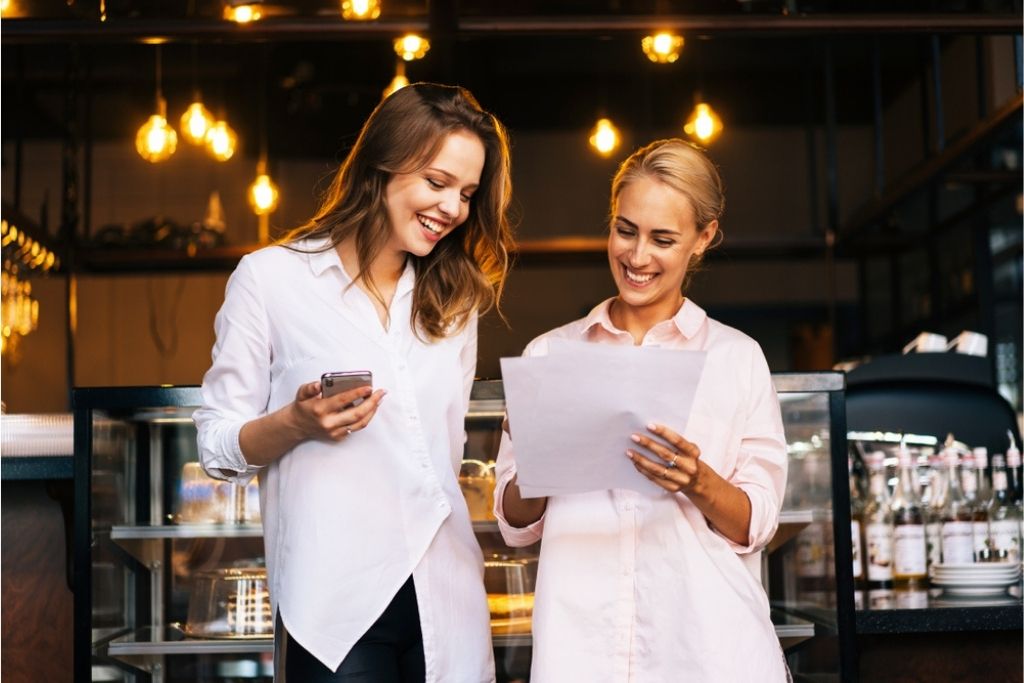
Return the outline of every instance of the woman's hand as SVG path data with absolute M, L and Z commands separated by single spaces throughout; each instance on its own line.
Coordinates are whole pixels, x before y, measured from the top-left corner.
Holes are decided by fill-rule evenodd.
M 373 418 L 386 392 L 382 389 L 374 391 L 369 387 L 360 387 L 343 392 L 327 398 L 321 398 L 321 386 L 319 380 L 299 386 L 294 402 L 290 406 L 290 420 L 295 430 L 307 438 L 336 441 L 340 441 L 366 426 Z M 358 406 L 350 405 L 358 399 L 364 399 Z
M 632 449 L 626 451 L 638 471 L 659 486 L 670 492 L 691 492 L 700 488 L 703 467 L 699 460 L 701 452 L 697 445 L 688 441 L 674 431 L 661 425 L 649 424 L 648 429 L 654 434 L 662 438 L 668 445 L 641 434 L 631 434 L 632 440 L 658 457 L 656 461 Z
M 751 513 L 750 499 L 744 491 L 721 476 L 713 469 L 700 459 L 701 452 L 699 447 L 663 425 L 649 424 L 649 431 L 661 438 L 664 442 L 639 434 L 632 434 L 633 441 L 656 456 L 656 460 L 645 456 L 638 451 L 630 449 L 625 451 L 637 470 L 659 486 L 672 493 L 682 492 L 703 514 L 710 526 L 738 545 L 743 546 L 750 544 L 749 536 Z

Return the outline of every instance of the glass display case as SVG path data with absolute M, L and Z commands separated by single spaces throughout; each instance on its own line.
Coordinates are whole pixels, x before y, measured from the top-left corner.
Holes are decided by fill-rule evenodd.
M 75 680 L 107 681 L 184 681 L 271 680 L 273 637 L 266 592 L 262 536 L 255 490 L 209 479 L 198 470 L 195 429 L 190 416 L 201 399 L 197 387 L 75 389 Z M 763 557 L 762 575 L 770 597 L 777 632 L 794 674 L 848 680 L 852 661 L 853 587 L 849 514 L 832 514 L 849 510 L 842 375 L 834 373 L 776 375 L 790 451 L 790 478 L 779 531 Z M 493 465 L 500 441 L 504 404 L 501 381 L 477 381 L 473 389 L 460 482 L 483 553 L 498 681 L 528 680 L 531 651 L 530 621 L 539 545 L 513 549 L 504 545 L 491 511 L 494 483 Z

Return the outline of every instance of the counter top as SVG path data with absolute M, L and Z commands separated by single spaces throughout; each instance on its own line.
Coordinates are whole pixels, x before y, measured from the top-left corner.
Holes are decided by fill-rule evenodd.
M 886 590 L 856 591 L 856 633 L 861 634 L 879 634 L 1019 630 L 1024 628 L 1024 609 L 1022 605 L 1020 585 L 1001 595 L 981 598 L 951 597 L 943 595 L 940 589 L 913 591 L 896 591 Z
M 12 456 L 5 455 L 0 458 L 0 478 L 5 481 L 12 480 L 38 480 L 73 479 L 73 457 L 68 455 L 54 456 Z

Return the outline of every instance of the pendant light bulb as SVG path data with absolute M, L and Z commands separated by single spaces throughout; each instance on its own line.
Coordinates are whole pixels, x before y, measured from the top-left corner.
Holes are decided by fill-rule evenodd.
M 226 121 L 221 120 L 212 125 L 206 135 L 205 142 L 208 151 L 218 161 L 227 161 L 234 155 L 237 145 L 237 135 L 233 129 L 228 125 Z
M 259 173 L 253 183 L 248 188 L 248 201 L 255 214 L 260 216 L 269 214 L 276 210 L 279 202 L 279 189 L 266 173 L 259 169 Z
M 193 145 L 200 145 L 204 144 L 207 133 L 213 124 L 213 116 L 197 97 L 181 117 L 180 126 L 183 140 Z
M 341 5 L 341 12 L 343 19 L 353 21 L 364 21 L 377 19 L 381 13 L 381 4 L 380 0 L 342 0 Z
M 407 85 L 409 85 L 409 81 L 405 73 L 405 62 L 399 61 L 396 66 L 396 74 L 389 84 L 383 92 L 383 99 L 385 99 Z
M 264 14 L 259 3 L 254 3 L 244 2 L 237 4 L 228 4 L 224 6 L 223 15 L 226 20 L 232 21 L 238 24 L 246 24 L 260 20 Z
M 609 118 L 600 118 L 592 130 L 589 140 L 591 146 L 600 154 L 606 157 L 611 155 L 618 147 L 620 143 L 620 135 L 618 130 Z
M 683 127 L 686 134 L 704 144 L 708 144 L 718 137 L 723 129 L 722 121 L 709 104 L 699 101 Z
M 164 161 L 174 154 L 177 144 L 177 134 L 169 125 L 165 117 L 165 104 L 160 97 L 160 104 L 158 113 L 151 115 L 148 119 L 138 130 L 136 137 L 136 150 L 141 157 L 152 164 Z
M 394 50 L 399 57 L 406 61 L 411 61 L 423 58 L 430 48 L 430 44 L 428 40 L 415 34 L 408 34 L 394 40 Z
M 681 51 L 685 42 L 683 37 L 666 32 L 660 32 L 653 35 L 646 36 L 642 40 L 641 46 L 644 53 L 653 63 L 672 63 L 678 60 Z

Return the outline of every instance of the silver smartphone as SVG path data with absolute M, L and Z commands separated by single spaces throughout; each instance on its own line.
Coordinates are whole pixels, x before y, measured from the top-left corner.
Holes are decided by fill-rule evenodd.
M 372 373 L 367 370 L 355 370 L 357 371 L 333 372 L 324 373 L 321 378 L 321 392 L 323 399 L 340 393 L 361 387 L 367 386 L 372 387 Z M 359 398 L 350 405 L 355 406 L 360 404 L 364 399 Z

